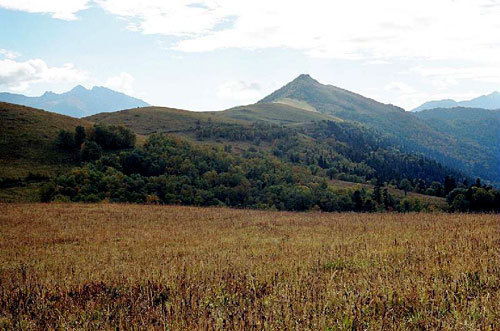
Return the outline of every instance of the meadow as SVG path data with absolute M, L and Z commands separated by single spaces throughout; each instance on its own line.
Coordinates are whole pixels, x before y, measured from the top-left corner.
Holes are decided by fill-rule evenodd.
M 0 204 L 0 327 L 8 329 L 157 329 L 180 330 L 262 329 L 273 330 L 401 329 L 498 330 L 500 326 L 500 217 L 492 214 L 421 214 L 301 213 L 189 207 L 112 204 Z

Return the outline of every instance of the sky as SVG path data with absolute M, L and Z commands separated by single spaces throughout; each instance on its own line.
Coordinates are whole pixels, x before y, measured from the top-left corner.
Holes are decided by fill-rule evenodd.
M 254 103 L 304 72 L 323 83 L 338 86 L 386 103 L 394 104 L 409 110 L 429 100 L 450 98 L 464 100 L 500 90 L 500 0 L 307 0 L 66 0 L 0 0 L 0 91 L 36 96 L 48 91 L 59 93 L 69 90 L 76 85 L 108 87 L 142 99 L 151 104 L 199 111 L 226 109 L 237 105 Z

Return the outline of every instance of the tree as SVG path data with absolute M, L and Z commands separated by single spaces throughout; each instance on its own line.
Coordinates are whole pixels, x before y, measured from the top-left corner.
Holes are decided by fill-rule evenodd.
M 363 206 L 363 201 L 362 197 L 361 192 L 360 190 L 355 190 L 353 193 L 352 197 L 352 201 L 353 201 L 355 205 L 355 209 L 358 211 L 361 211 Z
M 55 194 L 56 188 L 53 182 L 44 184 L 40 189 L 40 193 L 39 191 L 40 197 L 40 201 L 43 202 L 51 202 Z
M 403 190 L 404 190 L 405 198 L 406 196 L 408 191 L 412 190 L 412 186 L 410 181 L 409 180 L 405 178 L 406 179 L 401 180 L 400 185 L 399 183 L 399 188 Z
M 468 210 L 470 206 L 470 203 L 466 198 L 464 194 L 459 194 L 457 195 L 456 195 L 452 202 L 451 207 L 453 209 L 451 210 L 464 212 Z
M 57 147 L 68 150 L 73 149 L 75 146 L 75 139 L 74 134 L 66 130 L 60 130 L 56 143 Z
M 388 189 L 386 186 L 383 191 L 383 199 L 384 207 L 388 210 L 393 208 L 395 203 L 394 198 L 389 194 Z
M 337 172 L 337 170 L 336 169 L 332 167 L 327 170 L 327 174 L 330 180 L 333 180 L 334 179 Z
M 452 205 L 455 198 L 457 196 L 461 194 L 465 196 L 463 197 L 466 197 L 466 192 L 468 191 L 462 188 L 456 188 L 446 195 L 447 204 Z
M 454 178 L 450 176 L 446 176 L 444 182 L 444 193 L 445 197 L 447 195 L 456 188 L 456 183 L 455 178 Z
M 383 201 L 382 200 L 381 186 L 377 183 L 374 188 L 374 190 L 372 196 L 373 200 L 378 204 L 379 204 Z
M 439 182 L 435 181 L 431 183 L 430 187 L 433 192 L 435 196 L 439 196 L 440 197 L 444 195 L 444 188 L 442 184 Z
M 86 132 L 84 127 L 82 126 L 77 126 L 75 129 L 75 139 L 74 137 L 76 147 L 80 147 L 83 142 L 85 141 L 86 137 Z
M 102 154 L 102 149 L 96 142 L 92 141 L 85 141 L 82 145 L 80 153 L 81 159 L 83 161 L 92 161 L 96 160 L 100 158 Z

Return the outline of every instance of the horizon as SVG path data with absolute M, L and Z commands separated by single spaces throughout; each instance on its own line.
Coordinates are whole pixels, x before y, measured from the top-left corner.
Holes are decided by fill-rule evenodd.
M 308 4 L 257 1 L 250 4 L 243 1 L 207 0 L 168 3 L 108 0 L 53 0 L 49 2 L 0 0 L 0 29 L 5 32 L 0 35 L 0 91 L 38 97 L 45 92 L 63 93 L 78 85 L 86 87 L 101 86 L 135 97 L 153 105 L 200 111 L 219 110 L 256 102 L 292 80 L 301 73 L 307 73 L 323 84 L 333 85 L 362 95 L 386 104 L 398 105 L 408 111 L 429 101 L 449 99 L 468 100 L 500 90 L 500 46 L 495 37 L 500 29 L 497 17 L 500 12 L 500 0 L 482 0 L 475 2 L 443 0 L 408 4 L 387 0 L 374 4 L 359 0 L 352 3 L 335 4 L 318 1 Z
M 178 107 L 171 107 L 168 105 L 159 105 L 153 104 L 145 100 L 138 98 L 132 94 L 130 95 L 125 92 L 116 90 L 112 88 L 100 85 L 86 86 L 79 84 L 65 91 L 57 92 L 48 90 L 43 92 L 42 94 L 30 96 L 31 95 L 25 95 L 26 96 L 35 98 L 38 97 L 42 97 L 46 94 L 54 94 L 59 95 L 63 94 L 68 93 L 78 88 L 82 88 L 88 91 L 91 91 L 97 88 L 107 89 L 112 91 L 126 95 L 133 98 L 136 98 L 146 103 L 153 107 L 177 108 Z M 458 103 L 463 102 L 471 101 L 474 99 L 500 94 L 500 92 L 496 91 L 491 92 L 486 94 L 479 95 L 473 98 L 466 100 L 445 99 L 435 100 L 428 100 L 418 107 L 423 106 L 428 103 L 438 102 L 443 101 L 453 101 Z M 318 81 L 313 77 L 307 73 L 303 73 L 298 76 L 291 81 L 283 84 L 283 85 L 275 90 L 270 92 L 270 94 L 284 86 L 289 83 L 297 79 L 302 76 L 307 76 L 313 80 Z M 223 111 L 234 107 L 229 108 L 210 110 L 194 110 L 190 109 L 178 108 L 179 109 L 190 111 L 202 112 L 207 111 Z M 387 104 L 396 106 L 406 111 L 410 112 L 416 109 L 406 109 L 396 104 L 386 103 Z M 332 84 L 317 81 L 322 85 L 331 86 L 343 88 Z M 7 91 L 0 91 L 0 93 L 7 93 L 24 95 L 25 94 L 19 93 L 15 93 Z M 259 102 L 262 98 L 260 98 L 247 104 L 254 104 Z M 244 105 L 243 104 L 239 105 L 235 105 L 235 107 Z M 351 91 L 349 92 L 358 93 L 355 91 Z

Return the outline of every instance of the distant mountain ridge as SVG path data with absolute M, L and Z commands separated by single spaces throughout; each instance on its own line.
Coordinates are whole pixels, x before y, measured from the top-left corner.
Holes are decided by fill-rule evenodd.
M 118 110 L 150 106 L 144 101 L 110 89 L 96 86 L 91 89 L 87 89 L 80 84 L 69 91 L 59 94 L 51 92 L 46 92 L 42 95 L 38 97 L 30 97 L 20 94 L 4 93 L 0 93 L 0 101 L 7 102 L 50 111 L 61 114 L 79 118 L 93 115 L 98 113 L 116 111 Z
M 469 100 L 457 102 L 457 101 L 450 99 L 439 100 L 427 102 L 420 106 L 412 110 L 412 112 L 419 112 L 425 110 L 437 108 L 454 108 L 458 107 L 479 108 L 485 109 L 492 110 L 500 109 L 500 92 L 494 92 L 490 94 L 485 95 Z

